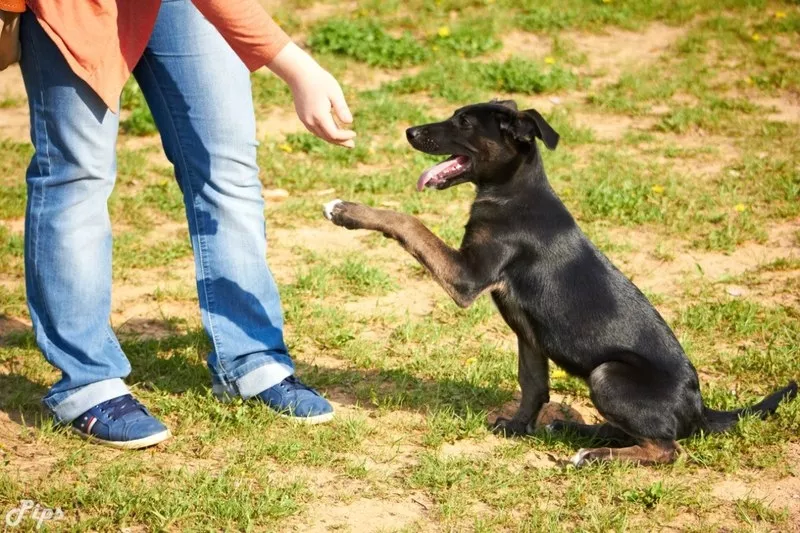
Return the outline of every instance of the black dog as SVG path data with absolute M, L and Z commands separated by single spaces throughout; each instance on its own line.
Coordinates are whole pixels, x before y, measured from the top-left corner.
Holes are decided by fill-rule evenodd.
M 580 434 L 595 437 L 623 447 L 583 449 L 571 460 L 578 467 L 591 460 L 625 460 L 643 463 L 668 463 L 674 461 L 680 448 L 676 441 L 702 431 L 719 432 L 732 427 L 745 412 L 763 417 L 774 412 L 782 399 L 797 396 L 795 381 L 751 408 L 729 412 L 715 411 L 703 405 L 696 372 L 673 333 L 644 295 L 589 241 L 548 183 L 536 142 L 537 137 L 552 151 L 560 137 L 536 110 L 519 111 L 514 101 L 494 101 L 458 109 L 449 120 L 410 128 L 406 135 L 413 148 L 429 154 L 454 156 L 424 172 L 416 185 L 421 190 L 425 187 L 444 189 L 463 182 L 474 182 L 477 192 L 459 251 L 449 247 L 412 216 L 337 200 L 325 205 L 325 215 L 336 224 L 351 229 L 376 230 L 396 240 L 426 268 L 459 306 L 467 307 L 483 292 L 489 290 L 502 316 L 518 337 L 521 404 L 512 420 L 499 419 L 494 429 L 509 434 L 528 434 L 542 405 L 549 401 L 548 359 L 588 384 L 595 407 L 607 422 L 596 426 L 558 422 L 549 427 L 553 430 L 569 428 Z

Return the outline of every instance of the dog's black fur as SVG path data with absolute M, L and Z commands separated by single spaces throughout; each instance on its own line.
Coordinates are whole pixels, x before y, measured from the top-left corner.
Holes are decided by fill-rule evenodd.
M 548 183 L 536 141 L 540 139 L 548 149 L 555 149 L 560 137 L 536 110 L 519 111 L 514 101 L 496 101 L 459 108 L 448 120 L 407 129 L 407 138 L 413 147 L 428 154 L 466 156 L 469 162 L 450 176 L 428 180 L 427 186 L 441 189 L 471 181 L 478 189 L 460 250 L 452 250 L 410 216 L 340 201 L 327 213 L 334 223 L 349 228 L 378 230 L 397 240 L 425 266 L 459 305 L 466 307 L 485 291 L 489 290 L 502 316 L 518 337 L 521 403 L 513 419 L 497 421 L 496 430 L 512 434 L 530 434 L 541 406 L 549 401 L 548 359 L 588 384 L 593 403 L 608 423 L 597 426 L 557 423 L 549 427 L 557 430 L 568 426 L 579 433 L 600 438 L 627 447 L 582 450 L 572 461 L 579 466 L 590 460 L 624 459 L 642 463 L 672 462 L 680 449 L 675 441 L 697 433 L 723 431 L 733 426 L 744 412 L 764 417 L 776 410 L 780 401 L 798 394 L 795 381 L 752 407 L 730 412 L 713 411 L 702 403 L 697 373 L 668 325 L 639 289 L 591 243 Z

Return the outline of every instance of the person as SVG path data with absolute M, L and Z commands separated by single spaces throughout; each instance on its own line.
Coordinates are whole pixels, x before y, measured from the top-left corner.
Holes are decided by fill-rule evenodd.
M 121 449 L 151 446 L 170 437 L 170 431 L 133 396 L 124 381 L 132 369 L 110 325 L 111 293 L 111 229 L 107 204 L 115 179 L 115 155 L 121 90 L 132 73 L 152 112 L 166 156 L 172 164 L 184 199 L 195 263 L 202 322 L 212 346 L 207 362 L 214 394 L 221 399 L 236 397 L 263 403 L 280 413 L 308 423 L 326 422 L 334 415 L 330 403 L 298 379 L 284 339 L 281 300 L 266 260 L 266 231 L 258 165 L 255 115 L 249 73 L 265 65 L 289 85 L 298 117 L 310 131 L 330 143 L 353 148 L 352 116 L 337 80 L 293 42 L 255 0 L 54 0 L 0 0 L 6 29 L 18 18 L 20 66 L 29 102 L 32 140 L 35 151 L 26 173 L 25 268 L 27 298 L 36 341 L 45 358 L 62 373 L 43 400 L 57 421 L 81 435 Z M 4 50 L 0 56 L 15 58 L 14 50 Z

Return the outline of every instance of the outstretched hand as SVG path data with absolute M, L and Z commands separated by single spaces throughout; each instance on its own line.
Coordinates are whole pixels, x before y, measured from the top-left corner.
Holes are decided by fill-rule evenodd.
M 340 127 L 334 118 L 347 125 L 351 124 L 353 119 L 342 90 L 337 80 L 304 51 L 291 42 L 282 50 L 268 66 L 271 70 L 288 84 L 292 92 L 297 114 L 307 129 L 327 142 L 350 148 L 354 148 L 356 133 L 350 129 Z

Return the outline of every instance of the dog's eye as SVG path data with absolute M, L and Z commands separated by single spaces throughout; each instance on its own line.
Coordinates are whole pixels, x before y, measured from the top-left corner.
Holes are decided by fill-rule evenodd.
M 465 115 L 461 115 L 457 117 L 457 122 L 460 127 L 471 128 L 473 125 L 470 119 Z

